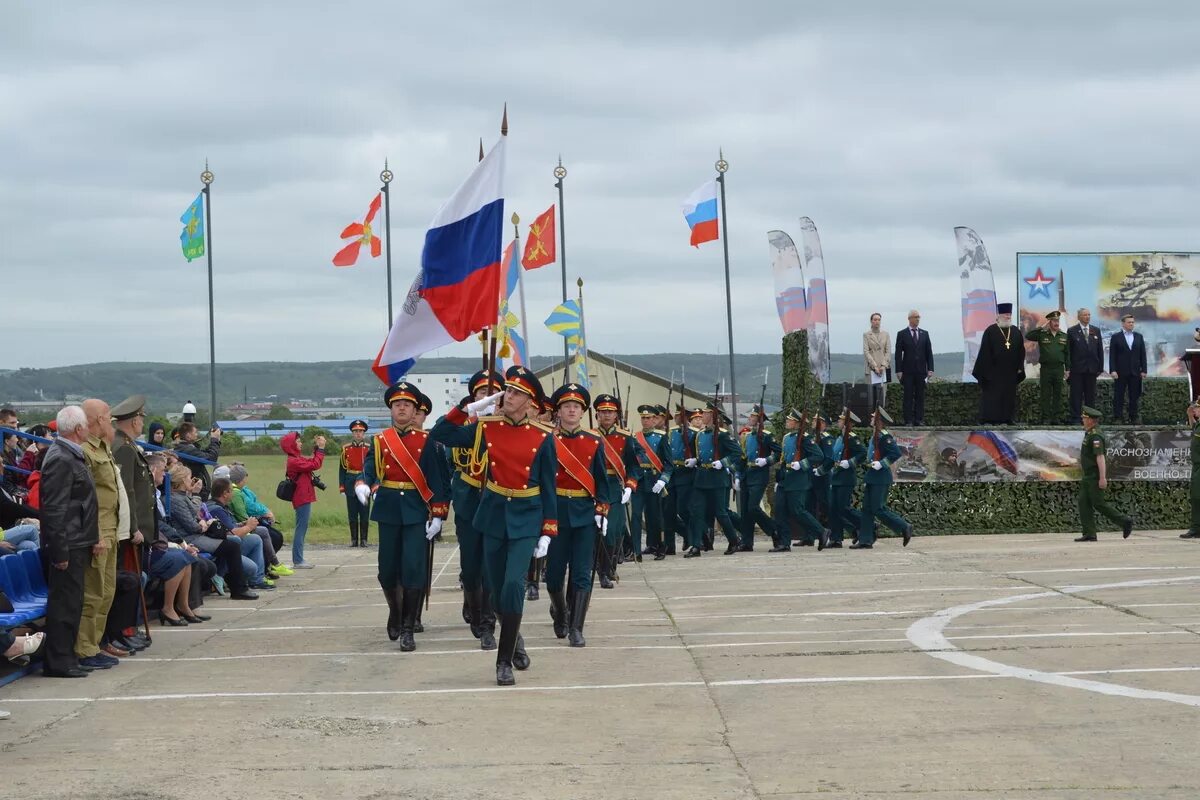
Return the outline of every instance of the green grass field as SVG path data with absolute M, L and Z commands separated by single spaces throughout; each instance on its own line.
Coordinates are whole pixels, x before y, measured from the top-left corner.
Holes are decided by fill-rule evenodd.
M 314 506 L 306 542 L 313 543 L 348 545 L 350 541 L 345 498 L 337 489 L 338 463 L 337 454 L 330 454 L 319 473 L 328 488 L 324 491 L 317 490 L 317 500 Z M 281 452 L 277 455 L 248 455 L 228 456 L 221 459 L 221 463 L 242 462 L 248 470 L 247 484 L 255 493 L 275 514 L 289 542 L 294 528 L 294 511 L 290 503 L 275 498 L 276 485 L 283 479 L 286 458 Z M 453 536 L 452 519 L 444 530 L 443 538 Z M 377 533 L 373 524 L 370 539 L 371 543 L 377 543 Z

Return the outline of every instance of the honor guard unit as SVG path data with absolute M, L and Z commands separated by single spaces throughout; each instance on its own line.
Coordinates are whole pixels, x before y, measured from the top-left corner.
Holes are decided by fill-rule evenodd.
M 590 405 L 590 394 L 584 386 L 573 383 L 560 387 L 553 395 L 552 402 L 557 412 L 558 425 L 553 434 L 558 467 L 555 482 L 559 528 L 549 547 L 546 570 L 546 585 L 550 598 L 552 620 L 556 638 L 567 638 L 570 647 L 586 646 L 583 629 L 593 589 L 598 555 L 604 550 L 611 496 L 609 489 L 604 451 L 605 444 L 601 436 L 582 427 L 582 417 Z
M 530 418 L 539 411 L 544 395 L 540 382 L 529 369 L 515 365 L 506 372 L 505 391 L 477 400 L 465 399 L 434 426 L 432 437 L 448 447 L 470 447 L 487 458 L 480 500 L 471 524 L 482 533 L 485 571 L 500 622 L 500 633 L 497 651 L 496 674 L 497 685 L 514 685 L 513 669 L 528 669 L 531 663 L 519 632 L 525 600 L 525 578 L 531 557 L 547 555 L 552 538 L 558 534 L 558 504 L 555 492 L 557 461 L 552 430 Z M 495 405 L 497 414 L 471 418 Z
M 447 463 L 428 433 L 415 427 L 418 408 L 427 400 L 414 385 L 402 381 L 389 388 L 383 396 L 392 416 L 389 428 L 373 436 L 365 460 L 362 478 L 355 485 L 355 496 L 365 505 L 374 497 L 371 517 L 379 527 L 378 579 L 390 609 L 386 629 L 390 640 L 400 639 L 401 651 L 412 651 L 416 647 L 414 637 L 421 602 L 430 588 L 433 539 L 440 531 L 449 511 L 450 483 Z
M 813 488 L 813 476 L 823 467 L 824 455 L 816 435 L 807 429 L 808 414 L 791 409 L 785 421 L 787 431 L 781 447 L 782 463 L 777 471 L 775 496 L 776 528 L 775 545 L 770 552 L 787 552 L 793 545 L 810 546 L 816 542 L 819 550 L 824 550 L 828 542 L 828 533 L 808 510 L 808 498 Z M 791 537 L 793 520 L 803 531 L 801 540 L 793 542 Z
M 666 558 L 666 549 L 663 537 L 663 492 L 671 479 L 671 474 L 674 467 L 665 427 L 668 411 L 664 406 L 644 404 L 638 407 L 642 429 L 634 437 L 640 449 L 639 464 L 641 475 L 632 497 L 631 534 L 635 559 L 641 562 L 643 555 L 653 555 L 657 561 Z M 646 548 L 642 548 L 643 520 L 646 534 Z
M 342 449 L 339 464 L 339 492 L 345 495 L 351 539 L 350 547 L 367 546 L 370 526 L 370 497 L 365 504 L 359 500 L 354 488 L 362 478 L 366 456 L 369 450 L 369 444 L 364 439 L 369 426 L 365 420 L 355 419 L 349 426 L 352 438 Z
M 741 520 L 741 550 L 752 551 L 755 526 L 775 540 L 775 526 L 770 516 L 762 509 L 761 504 L 770 480 L 771 469 L 780 460 L 781 446 L 775 442 L 773 435 L 765 426 L 765 414 L 761 405 L 755 405 L 750 412 L 748 426 L 740 432 L 740 442 L 744 455 L 746 466 L 745 472 L 740 476 L 739 509 Z
M 611 589 L 617 579 L 616 568 L 618 558 L 623 556 L 631 522 L 630 503 L 641 476 L 641 447 L 630 432 L 620 427 L 621 404 L 618 398 L 610 394 L 600 394 L 594 400 L 597 425 L 595 431 L 603 438 L 606 463 L 608 495 L 613 498 L 614 513 L 610 513 L 605 541 L 607 559 L 603 559 L 600 568 L 601 589 Z
M 740 547 L 740 540 L 729 511 L 729 493 L 732 487 L 732 475 L 745 470 L 744 457 L 738 443 L 721 423 L 725 417 L 718 402 L 712 400 L 703 414 L 704 427 L 696 434 L 694 455 L 689 462 L 697 470 L 689 505 L 691 545 L 685 557 L 696 557 L 702 554 L 702 540 L 707 522 L 711 519 L 720 526 L 727 539 L 726 556 L 735 553 Z
M 494 650 L 497 646 L 495 638 L 496 616 L 492 602 L 490 584 L 484 569 L 484 540 L 482 532 L 473 526 L 473 519 L 478 509 L 487 463 L 487 453 L 479 451 L 473 446 L 451 448 L 453 475 L 451 492 L 455 523 L 455 533 L 459 544 L 460 576 L 464 598 L 465 618 L 483 650 Z M 485 399 L 504 389 L 504 378 L 497 372 L 479 371 L 472 376 L 468 385 L 468 396 L 472 402 Z

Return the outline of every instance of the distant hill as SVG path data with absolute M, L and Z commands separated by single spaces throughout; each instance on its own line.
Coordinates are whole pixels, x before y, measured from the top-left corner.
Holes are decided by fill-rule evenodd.
M 145 362 L 108 362 L 46 369 L 24 368 L 0 372 L 0 404 L 32 400 L 60 401 L 64 398 L 94 396 L 113 402 L 135 393 L 146 394 L 152 410 L 159 413 L 176 410 L 189 400 L 205 406 L 209 393 L 207 364 L 180 364 Z M 217 402 L 222 406 L 234 405 L 246 398 L 314 399 L 380 394 L 382 388 L 365 361 L 332 361 L 328 362 L 256 362 L 217 364 Z M 668 378 L 685 379 L 690 387 L 708 391 L 720 380 L 728 381 L 728 356 L 708 354 L 660 353 L 656 354 L 605 354 L 615 359 Z M 779 354 L 740 354 L 736 355 L 739 395 L 756 399 L 761 389 L 764 369 L 768 369 L 767 403 L 781 403 L 782 368 Z M 834 382 L 857 382 L 862 380 L 862 354 L 832 354 L 830 379 Z M 480 368 L 476 358 L 424 358 L 418 365 L 422 373 L 470 373 Z M 958 372 L 962 352 L 935 355 L 938 364 L 954 365 L 953 375 Z M 538 369 L 559 359 L 535 355 L 531 367 Z

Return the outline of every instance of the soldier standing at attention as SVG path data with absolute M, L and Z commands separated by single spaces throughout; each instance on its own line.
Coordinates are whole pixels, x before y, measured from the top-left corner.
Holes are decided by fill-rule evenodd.
M 852 426 L 862 421 L 846 407 L 839 418 L 841 429 L 840 435 L 834 437 L 832 448 L 832 462 L 830 480 L 830 499 L 829 519 L 830 539 L 828 547 L 843 548 L 844 531 L 849 530 L 856 535 L 861 523 L 861 514 L 852 507 L 852 499 L 857 480 L 857 470 L 866 458 L 867 450 Z
M 740 549 L 740 540 L 729 513 L 728 498 L 732 483 L 731 474 L 745 470 L 743 454 L 736 440 L 719 423 L 723 413 L 718 404 L 710 401 L 703 417 L 705 428 L 696 434 L 695 457 L 691 463 L 698 468 L 689 508 L 689 517 L 692 545 L 685 557 L 695 557 L 701 554 L 701 544 L 707 519 L 714 518 L 726 536 L 728 544 L 725 555 L 732 555 Z
M 367 546 L 370 523 L 370 498 L 366 504 L 360 502 L 354 490 L 355 485 L 361 478 L 369 445 L 365 440 L 365 434 L 369 427 L 365 420 L 356 419 L 350 425 L 352 440 L 343 447 L 339 461 L 339 491 L 345 495 L 351 539 L 351 547 Z
M 610 393 L 596 396 L 594 403 L 597 425 L 596 431 L 604 439 L 607 468 L 607 496 L 611 498 L 613 507 L 609 516 L 609 523 L 605 539 L 608 558 L 601 561 L 601 588 L 612 588 L 617 555 L 623 547 L 628 528 L 626 512 L 641 475 L 640 463 L 642 455 L 633 435 L 618 426 L 621 410 L 620 401 Z
M 867 445 L 866 462 L 868 466 L 864 479 L 864 490 L 858 541 L 848 549 L 872 549 L 875 541 L 875 521 L 877 517 L 892 530 L 903 535 L 903 546 L 907 546 L 913 534 L 912 525 L 886 506 L 887 494 L 894 480 L 890 465 L 902 456 L 894 437 L 884 427 L 884 423 L 892 421 L 884 409 L 879 408 L 874 411 L 872 436 Z
M 769 537 L 775 538 L 775 526 L 769 515 L 760 507 L 769 482 L 772 466 L 778 462 L 781 448 L 774 440 L 773 435 L 765 426 L 765 415 L 761 406 L 755 405 L 748 416 L 748 425 L 741 433 L 740 441 L 747 467 L 741 481 L 741 490 L 738 496 L 741 522 L 741 551 L 753 551 L 754 526 L 760 527 Z
M 1200 435 L 1200 402 L 1193 401 L 1187 408 L 1187 418 L 1192 430 L 1190 443 L 1191 465 L 1191 475 L 1189 496 L 1191 511 L 1191 524 L 1189 529 L 1179 537 L 1185 539 L 1200 538 L 1200 446 L 1196 443 Z
M 569 637 L 569 646 L 584 647 L 583 628 L 593 588 L 594 565 L 597 549 L 602 546 L 609 511 L 608 488 L 603 443 L 600 436 L 581 427 L 582 418 L 590 402 L 588 389 L 572 382 L 561 387 L 553 394 L 553 402 L 558 411 L 558 426 L 554 434 L 558 467 L 555 492 L 558 506 L 559 532 L 551 542 L 547 559 L 546 582 L 555 634 L 560 639 Z M 569 588 L 567 584 L 568 566 L 570 570 Z
M 1067 371 L 1068 349 L 1068 335 L 1060 329 L 1060 312 L 1056 310 L 1047 313 L 1045 325 L 1027 332 L 1025 339 L 1038 343 L 1040 372 L 1039 381 L 1041 419 L 1043 424 L 1056 424 L 1063 419 L 1063 384 L 1070 377 Z
M 414 385 L 402 381 L 390 387 L 383 396 L 391 414 L 391 426 L 373 437 L 365 459 L 363 476 L 355 484 L 355 495 L 365 505 L 375 496 L 371 517 L 379 526 L 378 579 L 389 608 L 387 631 L 390 640 L 400 639 L 401 652 L 416 650 L 414 635 L 427 580 L 430 541 L 438 533 L 449 512 L 450 486 L 447 463 L 428 433 L 414 427 L 417 410 L 423 396 Z
M 504 686 L 516 684 L 512 669 L 525 670 L 531 663 L 519 633 L 525 598 L 525 576 L 531 557 L 544 557 L 558 529 L 558 501 L 554 490 L 558 466 L 552 430 L 530 419 L 531 410 L 536 414 L 544 396 L 541 384 L 530 370 L 515 365 L 506 372 L 505 391 L 470 403 L 466 399 L 436 424 L 431 436 L 449 447 L 472 447 L 488 456 L 485 480 L 473 526 L 483 534 L 485 572 L 492 589 L 492 601 L 500 616 L 500 633 L 496 665 L 496 684 Z M 502 400 L 498 415 L 481 417 L 472 424 L 469 417 Z
M 1107 488 L 1106 441 L 1098 426 L 1102 413 L 1088 405 L 1082 408 L 1084 432 L 1080 457 L 1082 476 L 1080 483 L 1078 500 L 1082 534 L 1075 542 L 1097 542 L 1095 512 L 1098 511 L 1112 521 L 1122 524 L 1123 538 L 1128 538 L 1132 532 L 1133 522 L 1131 517 L 1120 512 L 1110 504 L 1103 493 Z
M 777 476 L 775 501 L 776 533 L 775 545 L 770 552 L 788 552 L 793 544 L 791 537 L 791 523 L 793 519 L 799 523 L 804 532 L 801 540 L 795 544 L 810 546 L 817 540 L 819 550 L 824 550 L 828 542 L 828 533 L 807 509 L 807 496 L 812 487 L 812 470 L 823 461 L 824 455 L 812 434 L 803 429 L 808 415 L 793 409 L 788 414 L 785 424 L 787 431 L 782 444 L 782 461 Z
M 490 588 L 484 569 L 484 541 L 482 532 L 474 527 L 473 520 L 478 509 L 487 463 L 487 454 L 469 446 L 452 448 L 453 475 L 451 493 L 455 519 L 455 531 L 459 546 L 460 564 L 460 577 L 464 594 L 465 616 L 475 637 L 480 640 L 481 650 L 494 650 L 497 646 L 495 638 L 496 615 L 492 605 Z M 471 377 L 468 386 L 468 394 L 473 401 L 481 400 L 503 390 L 504 378 L 499 373 L 480 370 Z

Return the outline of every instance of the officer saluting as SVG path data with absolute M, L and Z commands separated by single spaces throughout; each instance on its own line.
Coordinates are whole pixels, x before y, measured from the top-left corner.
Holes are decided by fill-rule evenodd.
M 544 394 L 538 379 L 526 367 L 514 366 L 507 371 L 504 391 L 479 400 L 461 403 L 434 426 L 432 438 L 450 447 L 472 447 L 488 456 L 484 486 L 473 524 L 484 536 L 484 564 L 501 627 L 496 666 L 497 685 L 514 685 L 513 668 L 526 669 L 531 665 L 519 632 L 525 597 L 525 576 L 531 557 L 544 557 L 558 529 L 557 499 L 554 490 L 558 463 L 550 429 L 529 419 L 530 411 L 538 412 Z M 482 417 L 470 423 L 470 415 L 479 413 L 499 401 L 499 415 Z
M 774 441 L 773 434 L 765 428 L 765 413 L 761 406 L 754 405 L 749 415 L 747 427 L 741 431 L 740 442 L 747 466 L 741 481 L 741 490 L 738 496 L 741 521 L 741 551 L 752 551 L 754 531 L 756 525 L 774 540 L 775 536 L 775 524 L 760 506 L 770 479 L 771 467 L 778 462 L 781 451 L 780 445 Z
M 601 563 L 601 588 L 612 588 L 612 582 L 615 578 L 615 567 L 617 555 L 624 546 L 624 540 L 628 530 L 626 512 L 641 475 L 641 449 L 630 432 L 618 426 L 621 412 L 620 400 L 611 394 L 599 394 L 594 401 L 597 425 L 596 432 L 604 439 L 608 490 L 608 496 L 612 498 L 613 509 L 609 516 L 609 523 L 605 539 L 607 551 L 607 575 L 603 559 Z
M 642 472 L 631 500 L 632 512 L 632 538 L 636 561 L 641 561 L 643 555 L 652 554 L 658 560 L 665 558 L 665 548 L 663 542 L 663 506 L 661 494 L 670 480 L 673 464 L 664 426 L 667 410 L 659 405 L 643 404 L 637 408 L 641 418 L 642 430 L 634 436 L 640 448 L 639 463 Z M 642 549 L 642 532 L 643 516 L 646 530 L 646 549 Z
M 1056 310 L 1046 314 L 1046 322 L 1044 326 L 1029 331 L 1025 336 L 1026 340 L 1036 342 L 1039 347 L 1039 360 L 1040 370 L 1039 379 L 1041 419 L 1044 424 L 1055 424 L 1061 420 L 1063 412 L 1063 386 L 1066 376 L 1068 353 L 1068 335 L 1060 329 L 1060 312 Z
M 474 636 L 480 640 L 481 650 L 496 650 L 495 630 L 496 617 L 484 568 L 484 540 L 482 532 L 474 527 L 473 520 L 478 508 L 487 462 L 487 454 L 470 447 L 454 447 L 452 451 L 453 477 L 451 491 L 455 520 L 455 531 L 460 551 L 460 576 L 463 587 L 466 616 Z M 472 401 L 481 400 L 504 389 L 504 378 L 498 372 L 481 370 L 471 377 L 468 386 L 468 393 Z
M 427 432 L 413 426 L 423 396 L 413 384 L 402 381 L 390 387 L 383 396 L 391 414 L 391 427 L 373 436 L 365 460 L 362 478 L 355 484 L 355 495 L 365 506 L 375 496 L 371 517 L 379 525 L 378 579 L 389 606 L 387 632 L 390 639 L 400 639 L 400 650 L 407 652 L 415 649 L 414 633 L 427 581 L 430 541 L 440 530 L 449 510 L 450 485 L 447 464 Z
M 913 533 L 912 525 L 886 506 L 887 494 L 894 480 L 890 465 L 902 456 L 894 437 L 884 427 L 884 423 L 893 421 L 881 406 L 874 412 L 872 437 L 867 444 L 867 453 L 865 460 L 868 466 L 864 479 L 864 490 L 858 541 L 848 549 L 872 549 L 875 541 L 875 518 L 877 517 L 892 530 L 903 535 L 903 546 L 907 546 Z
M 366 503 L 360 502 L 355 491 L 355 486 L 362 477 L 366 456 L 370 446 L 365 440 L 365 434 L 369 427 L 365 420 L 355 419 L 349 427 L 353 439 L 342 448 L 339 463 L 339 491 L 345 495 L 351 539 L 351 547 L 367 546 L 370 523 L 370 497 Z
M 551 542 L 547 559 L 546 582 L 555 634 L 559 639 L 568 637 L 571 647 L 585 647 L 583 628 L 592 593 L 595 558 L 608 524 L 609 496 L 603 443 L 600 436 L 581 427 L 582 417 L 590 403 L 590 395 L 586 387 L 574 383 L 561 386 L 551 398 L 558 414 L 558 427 L 554 433 L 558 467 L 556 481 L 559 532 Z M 568 567 L 570 571 L 569 589 L 565 587 Z

